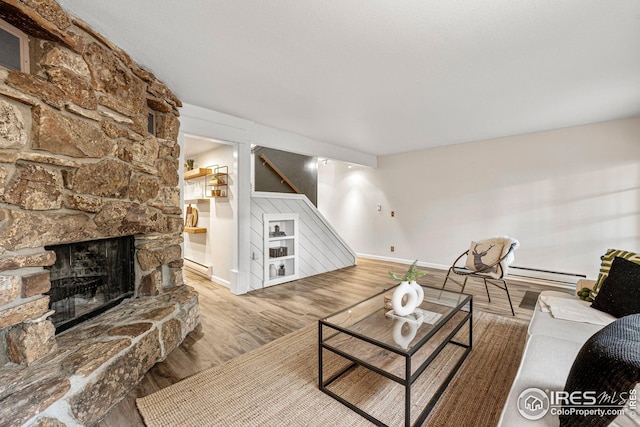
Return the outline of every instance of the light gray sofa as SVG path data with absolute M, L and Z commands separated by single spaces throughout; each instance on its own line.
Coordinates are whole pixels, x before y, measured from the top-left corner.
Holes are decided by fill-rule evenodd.
M 520 426 L 559 426 L 559 417 L 550 410 L 539 420 L 528 420 L 518 410 L 518 400 L 526 389 L 535 388 L 548 392 L 549 390 L 562 391 L 575 358 L 585 342 L 607 324 L 615 320 L 615 317 L 590 307 L 589 304 L 570 294 L 553 291 L 545 291 L 539 296 L 528 330 L 528 337 L 520 365 L 501 415 L 499 426 L 507 427 Z M 640 408 L 638 408 L 638 415 L 635 419 L 627 415 L 632 411 L 625 411 L 625 415 L 618 416 L 611 425 L 621 427 L 640 426 Z M 561 314 L 565 309 L 571 312 L 575 311 L 578 317 L 593 317 L 595 324 L 582 321 L 562 319 L 558 317 L 574 317 Z M 577 283 L 577 290 L 586 287 L 592 288 L 595 281 L 582 280 Z M 558 313 L 554 318 L 544 300 L 553 302 L 554 308 Z M 636 389 L 640 397 L 640 384 Z M 528 393 L 524 393 L 524 399 Z

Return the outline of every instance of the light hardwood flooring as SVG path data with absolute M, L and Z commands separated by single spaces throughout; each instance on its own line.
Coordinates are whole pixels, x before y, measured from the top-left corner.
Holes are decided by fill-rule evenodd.
M 135 399 L 152 393 L 208 368 L 218 365 L 234 357 L 263 345 L 296 330 L 315 322 L 319 319 L 397 284 L 388 276 L 387 271 L 402 273 L 408 269 L 406 265 L 374 260 L 358 259 L 358 265 L 237 296 L 230 293 L 228 289 L 193 274 L 186 273 L 186 281 L 198 291 L 201 316 L 201 323 L 166 360 L 155 365 L 145 376 L 139 385 L 130 392 L 126 398 L 112 409 L 98 425 L 102 427 L 145 426 L 135 406 Z M 482 280 L 470 279 L 464 292 L 474 295 L 474 309 L 507 316 L 511 314 L 505 292 L 495 287 L 489 287 L 492 303 L 488 302 Z M 519 304 L 527 290 L 539 292 L 548 288 L 540 285 L 511 282 L 509 288 L 517 319 L 529 320 L 533 310 L 520 308 Z M 440 287 L 443 283 L 446 272 L 430 269 L 430 273 L 417 281 L 423 285 Z M 447 284 L 449 290 L 459 290 L 455 285 Z

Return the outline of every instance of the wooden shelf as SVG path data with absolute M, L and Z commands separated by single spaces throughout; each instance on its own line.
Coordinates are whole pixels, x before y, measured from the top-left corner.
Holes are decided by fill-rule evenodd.
M 184 204 L 192 204 L 205 203 L 209 202 L 209 199 L 207 198 L 195 198 L 193 199 L 186 199 L 184 200 Z
M 212 169 L 210 168 L 197 168 L 189 171 L 185 171 L 184 175 L 184 179 L 186 180 L 193 179 L 201 177 L 208 175 L 212 173 Z
M 196 234 L 200 234 L 208 232 L 206 228 L 196 227 L 184 227 L 184 231 L 185 233 Z

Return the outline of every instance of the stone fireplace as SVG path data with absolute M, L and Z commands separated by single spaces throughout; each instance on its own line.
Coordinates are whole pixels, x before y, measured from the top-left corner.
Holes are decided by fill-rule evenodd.
M 199 323 L 197 293 L 183 282 L 182 226 L 178 172 L 180 150 L 177 143 L 180 101 L 155 76 L 138 66 L 127 54 L 79 20 L 66 14 L 54 0 L 0 0 L 0 18 L 29 35 L 30 73 L 0 68 L 0 420 L 9 425 L 50 426 L 92 425 L 129 392 L 154 364 L 163 360 Z

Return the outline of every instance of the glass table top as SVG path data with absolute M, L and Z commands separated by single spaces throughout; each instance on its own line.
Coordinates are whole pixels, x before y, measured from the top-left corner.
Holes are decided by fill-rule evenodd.
M 400 317 L 392 314 L 389 309 L 385 307 L 385 296 L 391 296 L 396 286 L 371 297 L 352 306 L 322 319 L 321 323 L 342 331 L 403 353 L 411 353 L 426 341 L 454 316 L 465 316 L 471 309 L 471 295 L 464 294 L 423 286 L 425 297 L 422 303 L 412 315 Z

